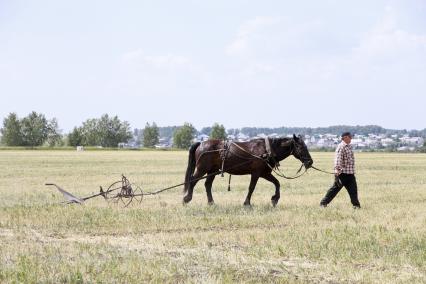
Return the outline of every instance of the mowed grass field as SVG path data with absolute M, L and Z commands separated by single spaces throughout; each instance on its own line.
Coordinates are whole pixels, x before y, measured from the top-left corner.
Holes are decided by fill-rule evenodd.
M 297 181 L 280 179 L 282 186 L 281 200 L 276 208 L 271 207 L 270 199 L 274 191 L 273 184 L 260 180 L 253 196 L 251 209 L 242 205 L 247 192 L 250 176 L 232 176 L 232 191 L 227 191 L 227 178 L 217 177 L 213 185 L 213 196 L 217 205 L 208 206 L 203 181 L 197 184 L 192 203 L 182 206 L 182 187 L 158 195 L 145 197 L 142 204 L 126 208 L 108 204 L 101 198 L 90 200 L 83 206 L 58 204 L 63 198 L 54 188 L 43 186 L 47 182 L 52 182 L 79 196 L 86 196 L 97 192 L 101 184 L 104 188 L 124 175 L 147 191 L 152 191 L 182 182 L 187 163 L 187 152 L 171 151 L 0 151 L 0 283 L 140 283 L 145 282 L 168 283 L 190 282 L 197 283 L 238 283 L 242 282 L 307 283 L 426 283 L 426 154 L 396 154 L 356 153 L 359 193 L 362 209 L 354 211 L 344 188 L 328 208 L 319 208 L 319 202 L 332 182 L 332 176 L 311 170 Z M 334 153 L 312 153 L 316 167 L 332 170 Z M 300 165 L 293 157 L 282 163 L 282 170 L 288 175 L 293 175 Z

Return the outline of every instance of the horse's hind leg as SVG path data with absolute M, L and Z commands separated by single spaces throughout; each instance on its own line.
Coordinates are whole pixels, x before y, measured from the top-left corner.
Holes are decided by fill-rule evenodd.
M 278 202 L 280 198 L 280 184 L 278 180 L 270 173 L 269 173 L 264 176 L 261 176 L 265 179 L 271 182 L 275 185 L 275 193 L 272 197 L 271 200 L 273 206 L 275 207 Z
M 205 173 L 203 172 L 198 171 L 198 169 L 197 169 L 191 179 L 190 186 L 188 190 L 187 195 L 184 197 L 183 202 L 186 203 L 190 202 L 192 199 L 193 194 L 193 190 L 198 181 Z
M 213 182 L 215 178 L 215 175 L 211 175 L 213 176 L 210 176 L 206 179 L 205 184 L 206 192 L 209 206 L 214 204 L 213 196 L 212 198 L 212 193 L 211 191 Z

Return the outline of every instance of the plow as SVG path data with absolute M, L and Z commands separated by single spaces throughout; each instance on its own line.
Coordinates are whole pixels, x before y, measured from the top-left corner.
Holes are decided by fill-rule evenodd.
M 56 188 L 62 194 L 65 199 L 66 200 L 60 203 L 71 204 L 84 204 L 88 200 L 98 197 L 103 197 L 108 203 L 113 204 L 120 205 L 124 207 L 127 207 L 132 204 L 138 204 L 142 203 L 143 197 L 150 195 L 156 195 L 162 192 L 178 187 L 185 185 L 185 182 L 164 188 L 156 191 L 150 192 L 144 192 L 140 186 L 132 183 L 128 180 L 126 176 L 122 175 L 121 180 L 115 181 L 105 189 L 101 185 L 98 193 L 89 196 L 83 197 L 78 197 L 62 188 L 62 187 L 54 183 L 46 183 L 45 186 L 52 186 Z M 191 182 L 197 180 L 205 179 L 213 175 L 217 175 L 221 172 L 219 171 L 200 178 L 192 179 Z
M 115 181 L 105 189 L 101 185 L 100 188 L 99 193 L 95 194 L 85 197 L 78 197 L 65 190 L 61 187 L 53 183 L 46 183 L 45 186 L 54 186 L 58 191 L 62 193 L 66 201 L 61 203 L 71 204 L 73 203 L 82 204 L 86 201 L 98 197 L 102 197 L 109 203 L 117 204 L 121 204 L 122 206 L 127 207 L 134 202 L 137 204 L 141 203 L 144 195 L 152 195 L 153 193 L 144 193 L 141 187 L 137 185 L 133 184 L 122 174 L 121 180 Z

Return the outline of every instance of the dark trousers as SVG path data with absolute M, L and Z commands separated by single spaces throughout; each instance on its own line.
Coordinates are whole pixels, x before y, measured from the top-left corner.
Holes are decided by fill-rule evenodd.
M 345 174 L 343 173 L 336 177 L 335 181 L 324 197 L 321 201 L 320 204 L 324 206 L 325 206 L 330 203 L 342 188 L 344 186 L 347 190 L 349 194 L 351 201 L 352 205 L 356 207 L 360 207 L 360 204 L 358 199 L 357 186 L 356 179 L 354 174 Z

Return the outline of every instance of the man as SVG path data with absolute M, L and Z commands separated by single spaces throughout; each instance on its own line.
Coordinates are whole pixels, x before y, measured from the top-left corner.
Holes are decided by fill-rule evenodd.
M 320 203 L 321 207 L 326 207 L 333 199 L 336 196 L 343 186 L 346 188 L 350 196 L 351 202 L 354 208 L 360 208 L 360 204 L 358 199 L 357 186 L 355 175 L 355 162 L 351 144 L 352 136 L 350 132 L 344 132 L 341 136 L 342 141 L 338 146 L 335 153 L 334 171 L 335 173 L 335 181 L 331 188 L 328 191 Z

